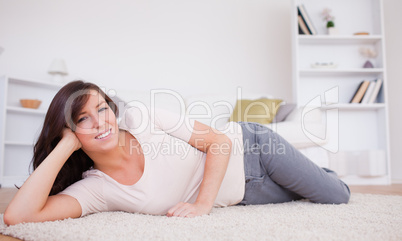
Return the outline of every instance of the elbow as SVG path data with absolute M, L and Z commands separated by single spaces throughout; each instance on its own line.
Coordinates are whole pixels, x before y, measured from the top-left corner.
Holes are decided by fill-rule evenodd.
M 214 142 L 220 145 L 225 145 L 229 147 L 233 146 L 232 145 L 232 142 L 230 138 L 229 137 L 225 135 L 220 135 L 222 136 L 218 136 L 216 137 Z
M 219 142 L 221 147 L 223 151 L 222 153 L 225 154 L 230 155 L 232 148 L 232 142 L 230 138 L 226 137 L 225 137 L 220 141 Z
M 232 148 L 232 142 L 230 138 L 224 136 L 222 137 L 218 137 L 213 140 L 210 145 L 208 145 L 205 152 L 208 153 L 217 154 L 230 155 Z
M 230 150 L 232 149 L 232 142 L 230 138 L 226 137 L 225 140 L 225 144 L 226 142 Z
M 26 222 L 31 219 L 27 216 L 22 214 L 21 212 L 10 210 L 10 208 L 7 208 L 3 216 L 3 220 L 6 225 L 14 225 Z
M 17 215 L 14 214 L 7 210 L 6 210 L 3 216 L 3 220 L 6 225 L 15 225 L 21 223 L 22 223 L 22 221 L 18 219 Z
M 225 139 L 225 143 L 228 143 L 229 147 L 232 147 L 232 142 L 230 138 L 226 137 Z

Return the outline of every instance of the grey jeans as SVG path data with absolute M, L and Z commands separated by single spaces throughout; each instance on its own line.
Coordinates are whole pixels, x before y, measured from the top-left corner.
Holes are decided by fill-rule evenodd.
M 278 134 L 267 127 L 258 123 L 250 122 L 237 122 L 241 125 L 243 132 L 244 154 L 244 162 L 246 181 L 244 198 L 239 204 L 243 205 L 254 204 L 261 204 L 287 202 L 292 200 L 307 199 L 316 203 L 335 204 L 348 203 L 350 196 L 350 191 L 348 186 L 338 178 L 336 173 L 326 168 L 321 168 L 310 160 Z

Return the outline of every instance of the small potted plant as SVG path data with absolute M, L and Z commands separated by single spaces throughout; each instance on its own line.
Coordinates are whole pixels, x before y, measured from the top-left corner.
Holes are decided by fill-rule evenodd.
M 327 33 L 330 35 L 334 35 L 338 34 L 338 30 L 335 27 L 334 20 L 335 18 L 331 13 L 332 10 L 328 8 L 325 8 L 322 13 L 323 18 L 326 23 Z

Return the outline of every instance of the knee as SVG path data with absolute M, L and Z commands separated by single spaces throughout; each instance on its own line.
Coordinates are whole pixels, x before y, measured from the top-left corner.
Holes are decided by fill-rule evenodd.
M 340 186 L 336 188 L 332 188 L 327 190 L 325 195 L 320 195 L 320 197 L 315 199 L 310 199 L 311 201 L 315 203 L 326 204 L 346 204 L 349 202 L 351 194 L 349 188 L 346 184 L 341 181 Z
M 341 203 L 345 203 L 345 204 L 349 202 L 351 194 L 350 190 L 347 184 L 343 183 L 345 187 L 344 196 L 344 197 L 342 201 L 344 201 Z
M 337 191 L 339 192 L 334 192 L 334 195 L 332 199 L 333 199 L 331 203 L 334 204 L 346 204 L 349 202 L 351 194 L 349 187 L 344 183 L 342 182 L 343 185 L 342 186 L 341 190 Z
M 329 174 L 335 176 L 338 180 L 337 184 L 336 184 L 334 189 L 331 190 L 330 198 L 328 203 L 335 204 L 346 204 L 349 202 L 351 194 L 350 190 L 347 184 L 342 181 L 343 180 L 338 179 L 336 172 L 327 168 L 322 168 Z

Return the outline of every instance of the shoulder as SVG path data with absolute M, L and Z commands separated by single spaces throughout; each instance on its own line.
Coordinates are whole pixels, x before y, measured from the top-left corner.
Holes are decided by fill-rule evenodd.
M 101 192 L 105 178 L 99 170 L 95 169 L 91 169 L 86 171 L 82 174 L 83 179 L 80 180 L 72 184 L 63 191 L 62 190 L 61 194 L 69 192 L 79 192 L 91 190 L 91 192 Z
M 92 168 L 86 171 L 82 174 L 83 179 L 81 180 L 86 180 L 84 179 L 91 180 L 100 179 L 104 178 L 104 177 L 103 173 L 100 170 Z
M 104 188 L 105 178 L 99 170 L 91 169 L 83 173 L 83 179 L 79 180 L 68 187 L 63 191 L 60 194 L 68 195 L 74 197 L 78 201 L 81 206 L 82 212 L 82 217 L 90 213 L 98 212 L 107 210 L 107 206 L 104 194 Z
M 122 115 L 119 125 L 120 128 L 127 130 L 134 129 L 145 128 L 147 127 L 150 120 L 150 116 L 148 108 L 145 106 L 131 106 L 126 109 Z

